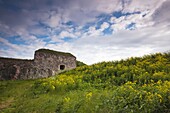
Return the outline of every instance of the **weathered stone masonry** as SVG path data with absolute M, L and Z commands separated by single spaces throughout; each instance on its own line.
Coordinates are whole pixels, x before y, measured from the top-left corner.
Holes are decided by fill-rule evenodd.
M 31 79 L 42 78 L 52 76 L 64 70 L 68 70 L 76 68 L 76 57 L 69 53 L 58 52 L 56 51 L 45 49 L 40 49 L 36 51 L 35 50 L 34 58 L 33 60 L 11 59 L 13 58 L 1 58 L 0 56 L 0 80 L 20 79 Z

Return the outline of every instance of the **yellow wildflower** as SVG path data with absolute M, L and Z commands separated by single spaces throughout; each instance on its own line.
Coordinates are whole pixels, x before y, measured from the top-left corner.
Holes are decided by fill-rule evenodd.
M 92 92 L 90 92 L 86 94 L 86 98 L 89 99 L 92 97 Z
M 51 87 L 54 91 L 55 87 L 53 84 Z
M 70 98 L 69 97 L 65 97 L 64 100 L 65 102 L 69 102 L 70 100 Z
M 162 102 L 162 96 L 159 94 L 156 95 L 159 97 L 159 101 Z

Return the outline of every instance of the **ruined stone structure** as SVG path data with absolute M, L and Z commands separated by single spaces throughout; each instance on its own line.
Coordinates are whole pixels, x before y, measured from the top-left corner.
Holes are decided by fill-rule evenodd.
M 0 56 L 0 80 L 19 79 L 31 79 L 42 78 L 52 76 L 63 71 L 64 70 L 68 70 L 76 68 L 76 57 L 69 53 L 58 52 L 56 51 L 45 49 L 40 49 L 36 51 L 35 50 L 34 58 L 33 60 L 11 59 L 13 58 L 1 58 Z

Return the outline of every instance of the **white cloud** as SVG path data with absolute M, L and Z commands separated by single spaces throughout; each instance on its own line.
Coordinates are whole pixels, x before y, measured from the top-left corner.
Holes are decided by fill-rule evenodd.
M 91 26 L 90 28 L 89 26 L 88 32 L 84 33 L 82 37 L 96 36 L 102 35 L 100 34 L 102 33 L 100 29 L 97 30 L 95 27 L 96 26 Z
M 100 28 L 101 30 L 102 31 L 108 28 L 109 28 L 110 24 L 106 22 L 103 22 L 103 23 Z
M 45 17 L 42 22 L 46 24 L 50 27 L 52 28 L 59 27 L 60 24 L 62 20 L 61 18 L 61 14 L 59 14 L 55 11 L 52 11 L 46 14 L 48 14 L 48 17 Z
M 110 18 L 110 22 L 112 23 L 111 27 L 114 31 L 113 32 L 120 30 L 126 29 L 126 28 L 129 24 L 133 23 L 135 24 L 135 28 L 139 29 L 139 28 L 151 26 L 155 24 L 156 23 L 152 20 L 151 16 L 144 16 L 143 18 L 143 15 L 147 15 L 148 13 L 147 11 L 142 13 L 136 14 L 134 14 L 122 16 L 119 18 L 112 17 Z
M 164 26 L 157 26 L 155 27 L 150 27 L 141 29 L 133 30 L 134 31 L 121 30 L 117 32 L 110 36 L 95 36 L 83 37 L 78 39 L 72 43 L 68 43 L 64 42 L 59 44 L 48 44 L 44 45 L 43 43 L 39 44 L 38 43 L 27 46 L 20 46 L 13 44 L 9 43 L 7 40 L 1 39 L 1 41 L 5 44 L 10 47 L 8 54 L 6 53 L 1 49 L 0 51 L 3 51 L 0 56 L 6 56 L 4 55 L 12 56 L 20 58 L 34 58 L 30 57 L 32 52 L 32 56 L 33 56 L 33 51 L 36 49 L 43 47 L 59 51 L 70 52 L 74 54 L 77 58 L 79 60 L 84 62 L 88 64 L 91 64 L 103 61 L 119 60 L 122 58 L 126 58 L 132 56 L 142 56 L 142 55 L 151 53 L 156 52 L 163 52 L 167 50 L 169 50 L 170 46 L 169 44 L 170 40 L 169 36 L 170 36 L 169 28 Z M 15 50 L 15 53 L 11 52 Z M 23 53 L 22 55 L 19 53 Z M 15 54 L 15 56 L 13 55 L 11 54 Z M 23 57 L 26 56 L 28 57 Z
M 1 14 L 0 19 L 0 31 L 4 33 L 1 37 L 0 40 L 1 47 L 6 49 L 0 49 L 0 55 L 5 56 L 23 58 L 33 58 L 33 53 L 36 49 L 44 47 L 55 50 L 70 52 L 77 56 L 78 59 L 86 63 L 90 64 L 98 62 L 118 59 L 125 58 L 131 56 L 137 56 L 153 52 L 159 52 L 169 50 L 170 34 L 168 25 L 170 21 L 170 17 L 168 13 L 169 9 L 170 2 L 167 0 L 109 0 L 105 1 L 101 0 L 88 0 L 82 1 L 78 0 L 68 1 L 67 2 L 60 0 L 51 1 L 53 4 L 50 5 L 46 4 L 46 0 L 42 0 L 41 2 L 31 0 L 28 2 L 22 2 L 20 7 L 24 9 L 20 12 L 10 12 L 6 10 L 7 12 Z M 110 22 L 104 21 L 98 29 L 96 29 L 96 25 L 90 26 L 86 33 L 82 29 L 86 23 L 91 22 L 97 23 L 98 19 L 96 17 L 102 14 L 111 15 L 111 13 L 116 11 L 123 11 L 123 13 L 132 13 L 138 11 L 142 13 L 138 14 L 133 14 L 126 16 L 122 16 L 119 18 L 111 17 Z M 26 42 L 27 45 L 21 44 L 19 45 L 10 43 L 5 37 L 16 36 L 18 35 L 20 36 L 22 41 Z M 103 30 L 104 30 L 110 27 L 115 31 L 112 35 L 107 36 L 103 36 Z M 47 43 L 43 41 L 43 39 L 36 37 L 36 33 L 38 35 L 47 35 L 51 40 L 51 42 Z M 125 30 L 126 26 L 134 22 L 137 29 L 131 31 Z M 78 38 L 72 42 L 68 43 L 63 41 L 63 37 Z M 68 21 L 73 21 L 75 25 L 71 25 L 72 27 L 62 24 Z M 17 7 L 18 2 L 14 3 Z M 55 35 L 59 32 L 62 32 L 58 35 Z M 55 42 L 59 42 L 59 44 L 55 44 Z M 3 7 L 1 7 L 0 10 L 3 9 Z M 111 23 L 112 25 L 108 24 Z
M 170 17 L 169 13 L 170 9 L 170 1 L 168 0 L 166 1 L 168 2 L 164 2 L 153 14 L 152 17 L 154 20 L 155 22 L 156 20 L 156 24 L 166 25 L 166 26 L 170 25 Z
M 132 56 L 142 56 L 142 55 L 151 53 L 156 52 L 163 52 L 167 50 L 169 50 L 170 46 L 169 44 L 170 40 L 169 35 L 170 37 L 169 27 L 164 27 L 159 26 L 155 27 L 149 27 L 145 29 L 135 30 L 132 31 L 122 30 L 116 33 L 111 36 L 97 36 L 87 37 L 81 38 L 75 42 L 71 44 L 70 44 L 72 49 L 69 51 L 76 55 L 78 59 L 88 64 L 96 63 L 97 62 L 115 60 L 119 60 L 122 58 L 126 58 Z
M 97 11 L 99 11 L 103 13 L 112 13 L 113 11 L 117 11 L 121 9 L 121 7 L 119 4 L 120 1 L 118 0 L 110 0 L 104 1 L 100 0 L 96 0 L 96 2 L 97 8 L 96 6 Z
M 119 23 L 123 21 L 124 19 L 125 21 L 125 16 L 122 16 L 118 18 L 112 17 L 111 16 L 110 22 L 113 23 Z
M 63 11 L 67 13 L 63 15 L 66 19 L 64 20 L 71 20 L 75 22 L 79 25 L 82 25 L 86 23 L 96 21 L 96 16 L 100 15 L 100 14 L 104 13 L 108 14 L 114 12 L 112 11 L 116 11 L 120 10 L 120 6 L 118 5 L 120 1 L 118 0 L 109 0 L 105 1 L 99 0 L 86 0 L 82 1 L 78 0 L 74 0 L 76 1 L 70 3 Z
M 169 36 L 170 36 L 169 28 L 167 27 L 162 26 L 159 26 L 155 27 L 150 27 L 141 29 L 133 30 L 134 31 L 121 30 L 115 33 L 114 35 L 110 36 L 95 36 L 83 37 L 77 40 L 72 43 L 62 43 L 57 45 L 55 44 L 48 44 L 44 47 L 51 49 L 59 51 L 70 52 L 74 54 L 77 58 L 79 60 L 84 62 L 88 64 L 91 64 L 103 61 L 120 60 L 120 59 L 129 57 L 134 56 L 142 56 L 142 55 L 151 53 L 156 52 L 163 52 L 170 49 L 170 45 L 169 44 L 170 40 Z M 90 28 L 94 30 L 96 29 L 92 28 Z
M 4 44 L 3 45 L 9 46 L 10 48 L 14 48 L 15 50 L 19 50 L 21 48 L 17 46 L 18 45 L 12 44 L 7 40 L 2 38 L 0 38 L 0 42 Z
M 28 45 L 19 44 L 18 46 L 18 44 L 14 44 L 10 42 L 6 39 L 2 38 L 0 38 L 0 44 L 2 44 L 1 46 L 6 48 L 7 49 L 2 49 L 1 47 L 0 51 L 3 51 L 1 52 L 0 52 L 0 56 L 9 57 L 18 58 L 25 59 L 23 58 L 29 59 L 33 59 L 34 51 L 37 49 L 45 47 L 46 42 L 43 42 L 42 40 L 35 38 L 37 37 L 32 36 L 28 37 L 31 39 Z
M 54 35 L 48 38 L 52 39 L 51 40 L 51 42 L 63 42 L 63 40 L 61 40 L 58 36 Z
M 89 27 L 87 32 L 82 35 L 82 37 L 87 37 L 98 36 L 103 35 L 103 31 L 111 26 L 110 25 L 108 22 L 103 22 L 100 27 L 99 29 L 95 29 L 97 28 L 95 26 L 91 26 Z
M 95 21 L 95 18 L 97 15 L 105 13 L 105 14 L 109 14 L 116 11 L 121 11 L 121 10 L 125 13 L 129 12 L 131 13 L 139 11 L 140 12 L 144 12 L 148 11 L 149 13 L 146 15 L 150 16 L 154 13 L 156 9 L 160 7 L 162 3 L 166 1 L 167 0 L 143 0 L 145 1 L 137 0 L 109 0 L 105 1 L 99 0 L 95 0 L 91 1 L 91 0 L 82 1 L 76 0 L 76 2 L 72 3 L 66 10 L 67 14 L 68 13 L 66 18 L 67 18 L 76 22 L 80 24 L 83 24 L 87 22 Z
M 67 31 L 62 31 L 59 35 L 60 38 L 62 39 L 66 37 L 73 38 L 77 37 L 74 35 L 74 34 Z
M 124 12 L 132 12 L 141 11 L 142 12 L 146 10 L 150 10 L 151 13 L 155 11 L 158 7 L 160 7 L 161 4 L 167 0 L 148 0 L 150 1 L 146 0 L 141 0 L 143 1 L 139 0 L 131 0 L 128 4 L 127 3 L 123 9 Z M 125 0 L 123 1 L 127 1 L 129 0 Z
M 113 34 L 115 31 L 124 30 L 128 24 L 131 24 L 127 21 L 125 21 L 111 25 L 112 30 L 113 28 Z

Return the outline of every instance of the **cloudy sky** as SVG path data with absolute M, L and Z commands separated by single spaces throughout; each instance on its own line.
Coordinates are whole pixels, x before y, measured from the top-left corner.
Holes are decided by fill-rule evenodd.
M 82 61 L 88 64 L 91 64 L 103 61 L 119 60 L 123 58 L 127 58 L 133 56 L 141 56 L 147 54 L 158 52 L 165 52 L 170 50 L 170 0 L 0 0 L 0 56 L 5 57 L 33 59 L 34 51 L 40 48 L 46 48 L 58 51 L 70 52 L 76 56 L 78 60 Z

